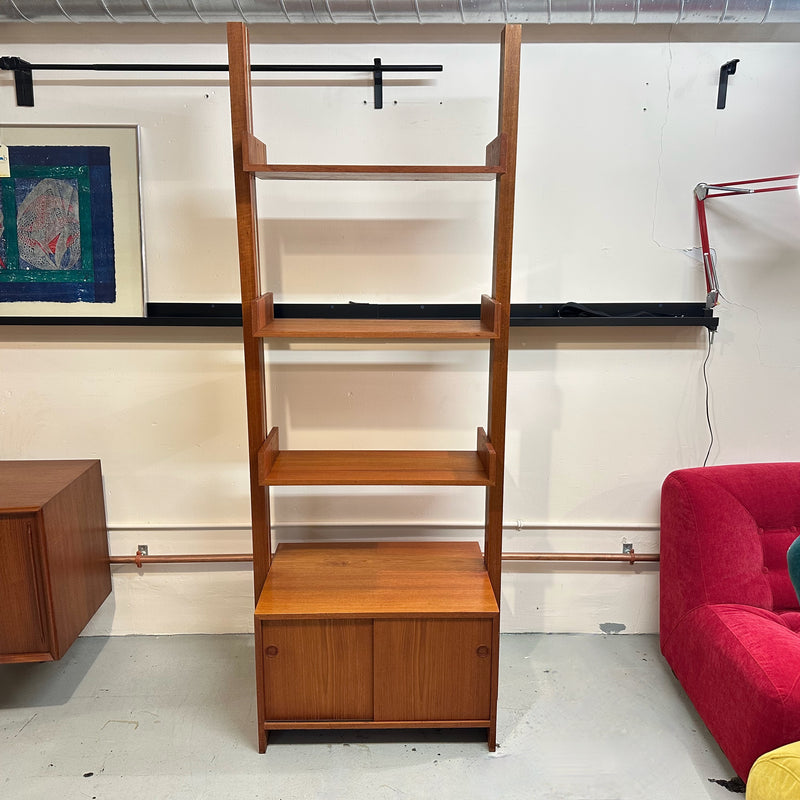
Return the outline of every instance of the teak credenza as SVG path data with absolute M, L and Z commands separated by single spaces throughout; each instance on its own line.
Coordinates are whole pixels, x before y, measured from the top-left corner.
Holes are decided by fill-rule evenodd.
M 268 163 L 265 145 L 253 135 L 249 36 L 243 23 L 228 24 L 228 41 L 234 172 L 242 303 L 254 565 L 256 657 L 259 751 L 265 752 L 268 731 L 277 729 L 471 727 L 487 729 L 489 749 L 495 749 L 507 374 L 521 26 L 506 25 L 501 40 L 498 136 L 486 146 L 485 163 L 469 166 L 286 165 Z M 494 242 L 490 290 L 480 298 L 480 320 L 414 320 L 276 319 L 272 294 L 261 290 L 255 180 L 482 180 L 494 183 Z M 267 426 L 264 339 L 275 338 L 366 340 L 485 341 L 489 350 L 488 421 L 478 429 L 474 451 L 370 451 L 281 449 L 278 429 Z M 288 485 L 419 485 L 483 487 L 486 494 L 484 548 L 473 542 L 407 542 L 282 544 L 272 553 L 268 487 Z
M 96 460 L 72 461 L 4 461 L 0 462 L 0 584 L 2 588 L 3 608 L 0 614 L 0 663 L 29 662 L 56 660 L 63 656 L 111 591 L 111 582 L 104 501 L 100 462 Z

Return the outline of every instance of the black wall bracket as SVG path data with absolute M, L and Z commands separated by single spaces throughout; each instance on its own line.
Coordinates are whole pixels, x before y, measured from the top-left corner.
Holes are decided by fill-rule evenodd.
M 380 109 L 383 107 L 383 72 L 381 68 L 382 63 L 380 58 L 375 58 L 373 60 L 375 68 L 373 72 L 374 90 L 374 109 Z
M 726 103 L 728 76 L 736 74 L 736 67 L 740 60 L 734 59 L 725 63 L 720 67 L 718 91 L 717 104 L 717 109 L 725 109 Z
M 18 57 L 12 56 L 0 57 L 0 69 L 14 71 L 17 105 L 25 107 L 34 107 L 33 82 L 31 64 Z
M 16 56 L 2 56 L 0 60 L 0 69 L 14 71 L 17 105 L 30 107 L 34 106 L 33 89 L 33 70 L 90 71 L 135 71 L 160 72 L 228 72 L 228 65 L 212 64 L 31 64 Z M 383 75 L 388 72 L 442 72 L 442 65 L 384 65 L 380 58 L 375 58 L 372 65 L 251 65 L 251 72 L 371 72 L 374 85 L 374 109 L 383 109 Z

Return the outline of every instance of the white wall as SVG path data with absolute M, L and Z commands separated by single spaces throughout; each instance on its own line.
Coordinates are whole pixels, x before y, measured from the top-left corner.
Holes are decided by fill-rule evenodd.
M 514 302 L 699 301 L 705 296 L 700 266 L 689 251 L 698 244 L 692 196 L 694 184 L 799 171 L 800 30 L 796 27 L 554 27 L 526 29 L 523 60 L 513 295 Z M 0 329 L 0 458 L 102 458 L 112 553 L 129 554 L 145 542 L 153 553 L 250 551 L 241 333 L 230 329 L 73 328 L 5 326 Z M 708 339 L 703 328 L 514 328 L 511 341 L 506 494 L 507 550 L 620 551 L 624 539 L 641 552 L 658 552 L 658 488 L 670 470 L 701 464 L 708 446 L 702 372 Z M 481 162 L 484 144 L 495 136 L 498 27 L 254 27 L 253 62 L 443 63 L 443 74 L 386 80 L 386 108 L 374 111 L 370 84 L 354 76 L 275 76 L 255 81 L 255 126 L 273 161 Z M 489 287 L 492 191 L 489 184 L 274 183 L 260 188 L 265 283 L 281 301 L 475 302 Z M 150 301 L 236 301 L 238 289 L 227 87 L 219 76 L 66 73 L 37 73 L 35 109 L 16 108 L 11 74 L 0 73 L 0 123 L 140 124 L 147 280 Z M 709 221 L 725 297 L 708 370 L 715 438 L 709 463 L 796 459 L 800 437 L 794 400 L 800 390 L 798 197 L 779 193 L 709 203 Z M 289 447 L 469 448 L 486 414 L 486 350 L 480 346 L 278 344 L 269 348 L 270 415 Z M 480 489 L 309 488 L 274 491 L 277 540 L 345 536 L 478 537 L 484 496 Z M 505 567 L 503 629 L 599 632 L 605 623 L 624 625 L 627 632 L 657 631 L 658 572 L 656 566 L 528 564 Z M 251 628 L 251 572 L 242 565 L 114 567 L 114 593 L 86 631 L 95 634 L 244 631 Z M 219 26 L 5 26 L 0 34 L 8 52 L 34 62 L 225 62 L 224 29 Z M 739 57 L 724 112 L 715 110 L 719 65 Z

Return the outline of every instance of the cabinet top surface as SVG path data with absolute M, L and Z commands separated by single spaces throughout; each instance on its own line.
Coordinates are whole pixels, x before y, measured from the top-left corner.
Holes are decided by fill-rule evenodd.
M 100 465 L 98 460 L 34 460 L 30 461 L 0 461 L 0 512 L 28 512 L 36 510 L 45 504 L 65 487 L 95 465 Z
M 257 619 L 340 617 L 465 616 L 492 616 L 499 613 L 478 543 L 472 542 L 380 542 L 368 543 L 282 544 L 278 547 L 255 613 Z

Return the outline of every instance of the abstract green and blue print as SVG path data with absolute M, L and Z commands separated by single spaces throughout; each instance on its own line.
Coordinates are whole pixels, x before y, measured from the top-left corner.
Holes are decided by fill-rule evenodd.
M 9 151 L 10 177 L 0 179 L 0 302 L 32 301 L 113 303 L 116 297 L 110 151 L 108 147 L 84 146 L 10 146 Z

